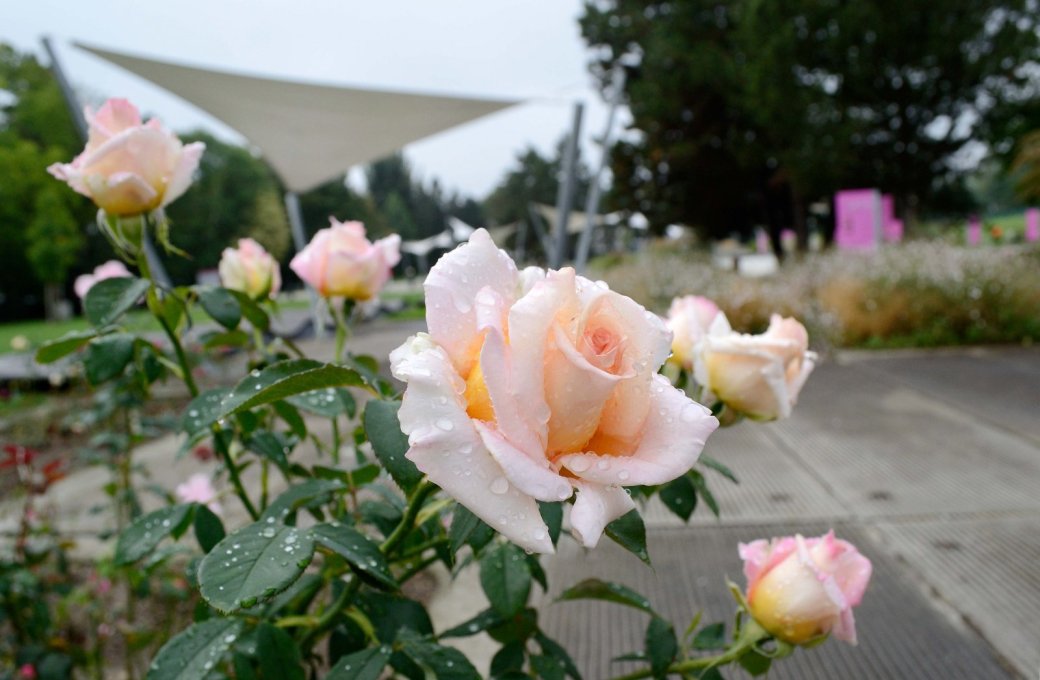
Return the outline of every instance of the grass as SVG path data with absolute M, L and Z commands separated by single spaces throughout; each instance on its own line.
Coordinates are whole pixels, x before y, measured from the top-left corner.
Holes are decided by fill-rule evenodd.
M 89 321 L 82 316 L 59 321 L 31 320 L 0 324 L 0 354 L 34 349 L 46 342 L 60 337 L 68 332 L 84 330 L 90 327 Z M 127 326 L 130 330 L 141 331 L 161 330 L 148 311 L 138 310 L 127 314 Z M 26 345 L 23 349 L 22 344 Z

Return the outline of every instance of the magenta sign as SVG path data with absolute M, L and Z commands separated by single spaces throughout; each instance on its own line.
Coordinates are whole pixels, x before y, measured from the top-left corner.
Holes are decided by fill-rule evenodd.
M 838 247 L 845 250 L 875 250 L 881 238 L 883 223 L 883 210 L 881 193 L 873 189 L 839 191 L 835 196 L 835 242 Z
M 1025 240 L 1028 242 L 1035 242 L 1040 240 L 1040 209 L 1036 208 L 1031 208 L 1026 210 L 1025 217 Z

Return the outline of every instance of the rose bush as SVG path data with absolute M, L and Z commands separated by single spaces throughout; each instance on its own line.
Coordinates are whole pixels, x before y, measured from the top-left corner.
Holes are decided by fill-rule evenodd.
M 393 268 L 400 260 L 400 237 L 396 234 L 371 242 L 366 238 L 364 224 L 354 221 L 342 223 L 330 216 L 331 227 L 318 231 L 307 246 L 291 260 L 290 267 L 301 279 L 311 286 L 321 295 L 328 298 L 340 297 L 361 301 L 368 300 L 378 293 L 389 279 Z
M 88 107 L 85 112 L 89 127 L 89 137 L 85 150 L 70 163 L 54 163 L 47 170 L 55 177 L 68 183 L 72 189 L 90 198 L 109 216 L 122 217 L 146 213 L 169 204 L 188 189 L 205 147 L 201 141 L 185 145 L 155 119 L 143 123 L 138 109 L 126 99 L 109 99 L 96 113 Z
M 402 429 L 410 438 L 409 458 L 438 485 L 503 535 L 529 550 L 552 553 L 553 547 L 535 501 L 564 501 L 577 492 L 570 518 L 571 527 L 586 547 L 594 547 L 606 525 L 635 507 L 624 486 L 665 484 L 689 471 L 718 422 L 709 412 L 656 374 L 670 352 L 671 337 L 663 322 L 630 299 L 577 275 L 570 269 L 546 272 L 532 268 L 519 273 L 511 259 L 494 245 L 486 231 L 477 230 L 468 243 L 443 257 L 430 272 L 425 283 L 429 332 L 412 338 L 390 355 L 394 375 L 408 384 L 400 414 Z
M 724 314 L 719 313 L 708 332 L 698 343 L 694 355 L 696 382 L 711 393 L 704 397 L 705 401 L 718 400 L 737 413 L 756 420 L 772 420 L 789 416 L 801 389 L 815 366 L 817 355 L 808 350 L 808 335 L 803 325 L 795 319 L 773 315 L 767 330 L 758 336 L 733 332 Z
M 872 573 L 872 563 L 850 543 L 836 539 L 832 530 L 822 537 L 806 539 L 799 535 L 741 544 L 739 548 L 747 581 L 746 597 L 750 613 L 761 626 L 780 639 L 793 644 L 804 644 L 822 635 L 833 634 L 836 638 L 855 644 L 857 640 L 853 610 L 861 602 Z
M 218 267 L 221 283 L 226 288 L 239 291 L 255 299 L 272 298 L 276 296 L 281 287 L 281 276 L 278 262 L 257 242 L 252 237 L 238 240 L 238 248 L 224 248 Z

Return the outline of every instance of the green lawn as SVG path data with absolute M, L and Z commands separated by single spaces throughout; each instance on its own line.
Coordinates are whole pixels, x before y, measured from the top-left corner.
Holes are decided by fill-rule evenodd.
M 71 331 L 83 330 L 89 327 L 89 323 L 83 316 L 60 321 L 30 320 L 0 324 L 0 355 L 16 351 L 15 345 L 23 338 L 28 342 L 29 348 L 35 348 L 50 340 L 55 339 Z M 127 315 L 127 327 L 133 330 L 159 330 L 159 326 L 146 310 L 136 310 Z

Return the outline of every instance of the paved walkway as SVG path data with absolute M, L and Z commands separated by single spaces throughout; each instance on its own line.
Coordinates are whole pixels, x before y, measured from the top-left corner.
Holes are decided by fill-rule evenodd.
M 857 649 L 834 641 L 779 664 L 769 677 L 799 679 L 966 678 L 1036 678 L 1040 667 L 1040 422 L 1040 350 L 1011 348 L 924 353 L 844 353 L 823 364 L 810 380 L 792 419 L 768 425 L 744 424 L 715 434 L 707 451 L 731 467 L 742 480 L 738 487 L 713 474 L 712 484 L 723 511 L 719 521 L 701 506 L 687 527 L 655 504 L 646 511 L 653 571 L 606 541 L 589 553 L 566 541 L 547 566 L 554 591 L 591 575 L 613 579 L 640 589 L 681 631 L 699 608 L 708 621 L 731 621 L 732 609 L 723 576 L 742 581 L 736 542 L 798 531 L 817 534 L 832 526 L 874 560 L 877 575 L 857 616 L 861 644 Z M 573 651 L 588 680 L 604 679 L 626 668 L 608 660 L 642 646 L 646 616 L 614 605 L 581 602 L 553 604 L 544 593 L 543 624 Z M 456 624 L 486 606 L 474 572 L 451 583 L 446 579 L 430 605 L 438 628 Z M 105 480 L 100 470 L 85 470 L 55 489 L 61 516 L 85 533 L 92 529 L 84 505 Z M 170 488 L 198 465 L 189 457 L 170 465 L 174 439 L 164 439 L 142 448 L 138 458 L 161 473 L 159 481 Z M 376 322 L 354 338 L 358 350 L 382 356 L 422 325 Z M 461 643 L 485 671 L 495 646 L 479 637 Z M 320 357 L 327 342 L 312 345 Z M 0 522 L 11 513 L 0 509 Z

